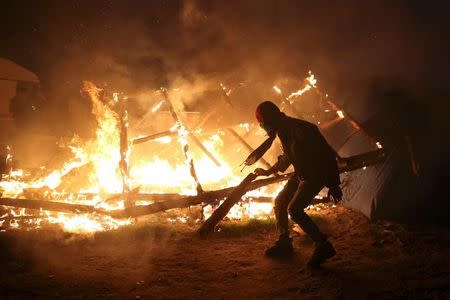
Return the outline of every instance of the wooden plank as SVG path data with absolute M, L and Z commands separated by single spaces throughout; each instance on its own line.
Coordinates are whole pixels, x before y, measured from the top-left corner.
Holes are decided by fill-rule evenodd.
M 247 191 L 246 189 L 254 179 L 256 179 L 257 175 L 253 173 L 249 173 L 242 181 L 224 201 L 212 214 L 202 225 L 198 231 L 199 234 L 203 236 L 208 234 L 213 231 L 216 225 L 227 215 L 229 211 L 236 203 L 240 201 L 242 197 Z

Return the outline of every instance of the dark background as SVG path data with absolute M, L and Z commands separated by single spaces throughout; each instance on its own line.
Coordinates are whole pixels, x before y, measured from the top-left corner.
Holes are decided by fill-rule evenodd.
M 117 85 L 158 86 L 179 75 L 188 77 L 194 74 L 218 75 L 258 73 L 273 77 L 279 74 L 287 74 L 302 77 L 310 69 L 320 76 L 328 90 L 338 95 L 357 93 L 363 95 L 376 79 L 395 81 L 399 84 L 437 89 L 447 88 L 447 78 L 449 45 L 448 6 L 444 1 L 274 1 L 76 1 L 41 1 L 1 0 L 1 31 L 2 41 L 0 54 L 25 66 L 37 73 L 46 89 L 57 89 L 73 81 L 87 79 L 108 81 Z

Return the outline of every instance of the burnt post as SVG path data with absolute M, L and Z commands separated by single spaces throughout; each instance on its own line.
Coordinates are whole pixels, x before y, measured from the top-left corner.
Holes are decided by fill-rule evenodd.
M 113 99 L 116 104 L 115 110 L 118 116 L 119 142 L 120 159 L 119 163 L 119 167 L 122 179 L 122 191 L 126 198 L 125 202 L 127 206 L 132 206 L 134 205 L 129 198 L 128 195 L 130 191 L 129 174 L 129 162 L 130 150 L 128 138 L 128 120 L 127 101 L 127 97 L 120 97 L 118 93 L 113 93 Z
M 198 231 L 200 235 L 204 236 L 208 234 L 213 231 L 217 224 L 227 215 L 229 211 L 236 203 L 240 201 L 243 195 L 247 192 L 247 188 L 253 180 L 258 176 L 253 173 L 248 174 L 242 181 L 224 201 L 213 213 L 202 225 Z
M 239 135 L 232 127 L 226 129 L 246 148 L 250 153 L 254 151 L 255 150 L 251 145 L 246 142 L 244 138 Z M 225 86 L 221 83 L 220 85 L 224 101 L 229 105 L 232 110 L 234 110 L 234 107 L 229 96 L 231 90 L 227 90 Z M 260 158 L 261 162 L 267 167 L 270 168 L 271 166 L 264 158 Z
M 186 139 L 187 135 L 192 135 L 191 133 L 180 120 L 169 98 L 166 90 L 162 88 L 162 92 L 164 96 L 165 100 L 169 107 L 169 111 L 176 122 L 178 129 L 178 133 L 182 144 L 182 148 L 186 161 L 189 166 L 190 174 L 193 179 L 195 183 L 197 194 L 203 193 L 203 189 L 197 175 L 194 164 L 193 159 L 190 154 L 189 149 L 189 145 Z

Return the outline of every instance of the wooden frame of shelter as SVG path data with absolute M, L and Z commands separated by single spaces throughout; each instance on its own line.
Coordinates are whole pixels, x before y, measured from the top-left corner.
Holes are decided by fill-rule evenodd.
M 136 217 L 163 211 L 170 209 L 187 207 L 200 204 L 204 205 L 213 203 L 218 200 L 228 197 L 223 207 L 219 207 L 216 214 L 213 214 L 212 219 L 206 221 L 202 227 L 201 232 L 210 232 L 225 215 L 233 205 L 239 201 L 242 195 L 251 190 L 286 180 L 290 177 L 292 173 L 256 180 L 253 174 L 248 175 L 240 185 L 213 191 L 203 191 L 196 175 L 193 162 L 191 159 L 191 175 L 197 185 L 197 195 L 187 196 L 176 194 L 140 194 L 138 189 L 130 190 L 129 186 L 123 194 L 111 195 L 110 199 L 116 199 L 125 195 L 127 199 L 136 200 L 154 200 L 152 204 L 136 206 L 132 200 L 132 205 L 122 210 L 110 211 L 101 209 L 88 205 L 73 204 L 47 200 L 38 200 L 7 198 L 0 198 L 0 205 L 23 208 L 71 213 L 94 213 L 112 216 L 118 218 Z M 378 149 L 374 151 L 346 158 L 341 158 L 338 163 L 340 172 L 346 172 L 361 168 L 378 163 L 384 160 L 386 155 L 383 149 Z M 221 165 L 185 125 L 181 122 L 166 91 L 162 88 L 163 95 L 174 121 L 184 128 L 191 139 L 216 165 Z M 178 134 L 178 131 L 170 130 L 163 132 L 132 140 L 134 145 L 155 139 L 164 136 Z M 226 129 L 243 145 L 250 151 L 255 150 L 236 131 L 231 128 Z M 121 121 L 121 140 L 125 138 L 128 146 L 128 136 L 126 130 L 124 115 L 120 115 Z M 194 128 L 202 125 L 216 112 L 216 108 L 211 108 Z M 363 128 L 346 113 L 351 125 L 359 131 Z M 222 86 L 224 101 L 234 108 L 224 88 Z M 330 100 L 327 100 L 330 106 L 337 112 L 340 108 Z M 320 128 L 332 126 L 340 121 L 333 119 L 331 124 L 322 125 Z M 129 150 L 121 147 L 121 153 Z M 262 160 L 262 164 L 269 165 L 267 161 Z M 185 155 L 190 150 L 186 148 Z M 323 95 L 316 89 L 319 95 Z

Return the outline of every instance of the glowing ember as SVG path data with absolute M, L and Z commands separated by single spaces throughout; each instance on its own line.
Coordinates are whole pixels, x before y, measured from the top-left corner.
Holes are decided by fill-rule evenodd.
M 296 97 L 302 96 L 304 93 L 312 89 L 312 88 L 316 88 L 317 79 L 315 79 L 314 73 L 313 75 L 311 71 L 309 71 L 309 75 L 305 80 L 306 83 L 303 88 L 297 91 L 290 94 L 287 98 L 288 101 L 291 101 L 291 98 Z
M 220 86 L 226 95 L 229 96 L 231 93 L 231 89 L 229 89 L 222 83 L 220 83 Z
M 240 122 L 239 127 L 244 129 L 247 133 L 250 132 L 250 124 L 248 123 L 241 123 Z
M 274 85 L 276 86 L 273 86 L 274 91 L 279 94 L 281 95 L 282 91 L 281 90 L 278 86 Z
M 306 80 L 308 83 L 310 85 L 315 88 L 316 87 L 317 79 L 316 80 L 314 73 L 313 75 L 312 71 L 308 71 L 309 75 L 306 79 Z M 326 96 L 328 96 L 327 94 Z
M 340 118 L 342 119 L 345 118 L 343 111 L 339 110 L 337 111 L 336 112 L 336 113 L 339 117 Z
M 155 105 L 153 107 L 151 110 L 153 114 L 154 113 L 157 112 L 162 106 L 164 102 L 164 100 L 162 100 Z

